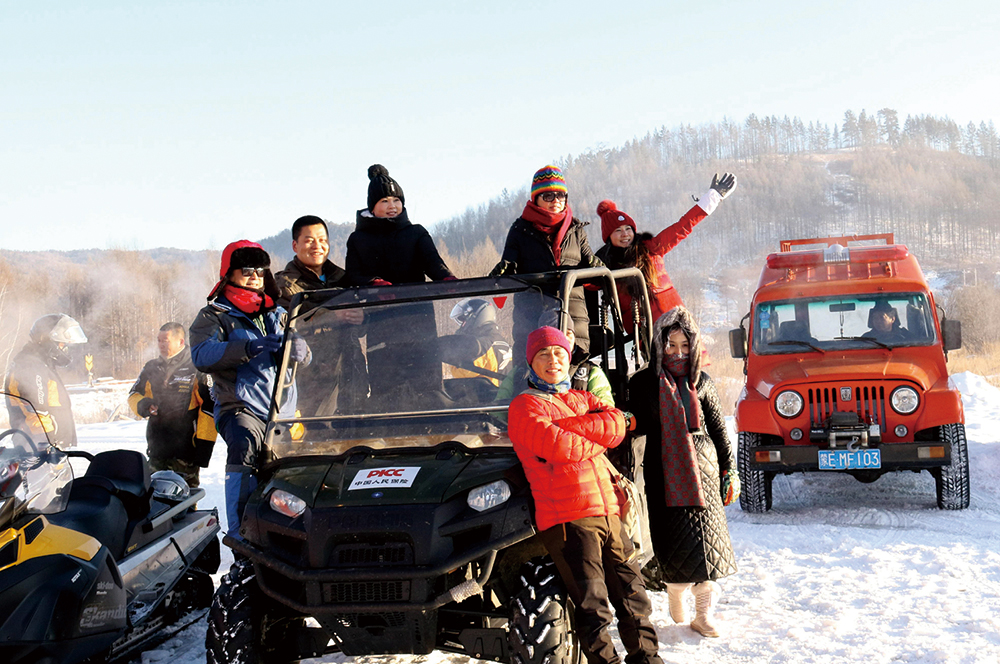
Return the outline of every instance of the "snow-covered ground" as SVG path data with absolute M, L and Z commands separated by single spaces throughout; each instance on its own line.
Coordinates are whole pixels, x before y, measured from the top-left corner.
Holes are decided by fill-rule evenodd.
M 942 512 L 935 507 L 933 479 L 926 473 L 891 474 L 872 484 L 862 484 L 847 476 L 814 474 L 775 478 L 773 511 L 763 515 L 748 515 L 734 505 L 726 509 L 740 570 L 722 582 L 725 592 L 718 610 L 726 631 L 721 639 L 705 639 L 668 618 L 665 593 L 652 593 L 662 657 L 666 663 L 717 664 L 751 662 L 830 663 L 834 662 L 960 664 L 1000 662 L 1000 391 L 976 375 L 965 373 L 954 377 L 965 398 L 973 501 L 968 511 Z M 144 449 L 144 421 L 80 425 L 81 448 L 93 451 L 115 447 Z M 203 620 L 141 657 L 143 663 L 199 664 L 205 660 Z M 419 657 L 391 656 L 353 658 L 337 655 L 310 661 L 367 664 L 450 664 L 467 660 L 457 655 L 437 653 Z M 207 505 L 223 505 L 224 447 L 220 440 L 210 467 L 202 472 L 202 482 L 208 493 Z M 225 549 L 224 566 L 232 560 Z

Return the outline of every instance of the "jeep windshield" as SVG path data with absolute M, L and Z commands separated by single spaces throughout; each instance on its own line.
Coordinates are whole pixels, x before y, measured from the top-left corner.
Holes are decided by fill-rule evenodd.
M 516 351 L 512 332 L 517 318 L 530 321 L 532 330 L 539 322 L 557 325 L 561 300 L 545 293 L 557 291 L 512 278 L 486 278 L 457 281 L 306 292 L 291 303 L 290 328 L 307 343 L 312 357 L 306 362 L 294 363 L 286 351 L 280 393 L 282 412 L 295 412 L 294 418 L 273 417 L 268 447 L 274 457 L 340 454 L 358 445 L 372 448 L 429 447 L 452 441 L 471 447 L 510 444 L 506 436 L 506 410 L 511 398 L 525 389 L 523 351 Z
M 937 340 L 931 308 L 924 292 L 844 295 L 758 303 L 754 313 L 753 349 L 756 354 L 781 354 L 871 348 L 892 348 L 908 346 L 927 346 L 935 344 Z

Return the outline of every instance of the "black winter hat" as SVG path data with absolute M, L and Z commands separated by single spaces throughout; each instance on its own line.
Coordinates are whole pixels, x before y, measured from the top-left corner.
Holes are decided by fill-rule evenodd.
M 389 176 L 388 170 L 380 164 L 374 164 L 368 168 L 368 176 L 370 180 L 367 201 L 369 211 L 373 210 L 374 206 L 382 199 L 388 197 L 398 197 L 405 207 L 405 200 L 403 191 L 400 186 L 393 178 Z
M 231 255 L 229 269 L 227 272 L 245 267 L 260 268 L 270 268 L 270 260 L 269 256 L 265 250 L 259 247 L 250 246 L 246 246 L 235 249 Z

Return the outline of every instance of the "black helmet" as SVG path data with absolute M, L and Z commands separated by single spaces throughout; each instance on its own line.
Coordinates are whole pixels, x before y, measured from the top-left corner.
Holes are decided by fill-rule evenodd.
M 151 476 L 151 487 L 155 498 L 168 502 L 175 503 L 179 502 L 189 497 L 190 493 L 190 488 L 187 482 L 181 475 L 174 471 L 168 470 L 155 471 Z
M 460 329 L 472 329 L 485 324 L 496 322 L 496 312 L 493 306 L 484 299 L 476 298 L 467 298 L 458 302 L 451 311 L 450 317 L 459 325 Z
M 60 313 L 44 315 L 35 321 L 29 333 L 30 340 L 35 344 L 41 347 L 46 354 L 47 358 L 52 360 L 57 366 L 67 366 L 70 362 L 69 346 L 76 344 L 82 344 L 88 341 L 86 336 L 79 323 L 70 316 Z

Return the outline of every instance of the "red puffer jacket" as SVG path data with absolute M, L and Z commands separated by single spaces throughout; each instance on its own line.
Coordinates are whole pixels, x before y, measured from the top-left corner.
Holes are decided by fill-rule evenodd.
M 571 390 L 561 394 L 549 394 L 536 390 L 528 390 L 515 398 L 510 405 L 508 433 L 529 481 L 536 508 L 535 516 L 537 527 L 542 530 L 588 516 L 618 515 L 619 507 L 612 480 L 614 471 L 604 452 L 620 444 L 626 433 L 624 416 L 620 410 L 610 409 L 589 392 Z

